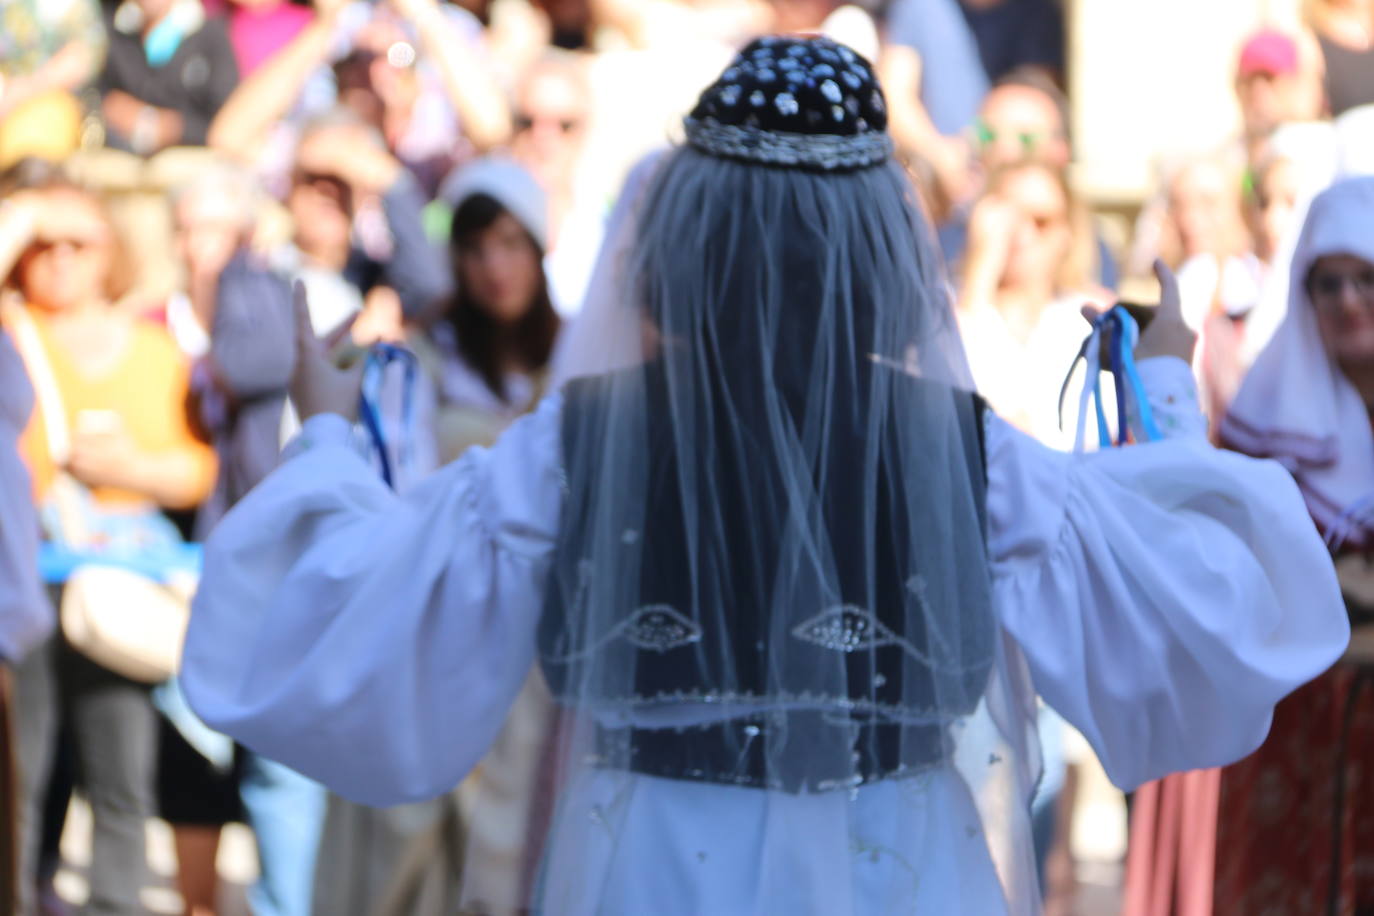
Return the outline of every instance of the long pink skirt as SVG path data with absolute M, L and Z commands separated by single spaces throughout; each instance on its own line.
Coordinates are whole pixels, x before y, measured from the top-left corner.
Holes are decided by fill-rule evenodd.
M 1209 916 L 1212 912 L 1217 826 L 1221 778 L 1220 768 L 1174 774 L 1139 788 L 1133 801 L 1128 851 L 1123 916 Z

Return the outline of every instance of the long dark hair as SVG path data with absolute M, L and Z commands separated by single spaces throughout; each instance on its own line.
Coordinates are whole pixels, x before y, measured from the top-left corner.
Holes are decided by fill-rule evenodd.
M 445 319 L 453 326 L 460 356 L 478 372 L 492 392 L 504 401 L 506 397 L 502 368 L 514 360 L 535 372 L 548 366 L 562 321 L 552 305 L 545 274 L 540 270 L 533 302 L 523 317 L 510 326 L 501 325 L 475 300 L 457 276 L 456 291 L 445 313 Z M 465 199 L 453 214 L 449 243 L 457 271 L 457 257 L 478 233 L 488 228 L 501 216 L 509 211 L 493 197 L 478 193 Z M 540 261 L 545 252 L 527 230 L 526 234 Z

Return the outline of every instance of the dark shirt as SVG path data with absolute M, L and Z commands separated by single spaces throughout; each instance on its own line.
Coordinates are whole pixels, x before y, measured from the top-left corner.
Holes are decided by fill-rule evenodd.
M 1335 43 L 1323 36 L 1318 36 L 1325 63 L 1325 88 L 1332 116 L 1336 117 L 1348 110 L 1366 104 L 1374 103 L 1374 49 L 1359 51 Z
M 988 8 L 976 9 L 961 3 L 963 15 L 974 37 L 988 80 L 994 82 L 1021 66 L 1043 67 L 1056 75 L 1062 74 L 1064 67 L 1064 25 L 1062 11 L 1054 0 L 1005 0 Z
M 1039 66 L 1061 75 L 1064 65 L 1063 16 L 1054 0 L 1007 0 L 989 9 L 972 9 L 957 0 L 895 0 L 886 19 L 886 42 L 912 48 L 922 60 L 921 101 L 938 131 L 951 136 L 970 126 L 991 85 L 1019 66 Z
M 990 85 L 982 67 L 977 46 L 956 0 L 896 0 L 889 11 L 886 24 L 886 41 L 890 44 L 912 48 L 920 56 L 922 69 L 920 92 L 922 104 L 938 131 L 947 135 L 957 134 L 971 124 Z
M 148 62 L 140 35 L 120 32 L 110 23 L 108 56 L 98 84 L 102 95 L 119 89 L 150 106 L 173 110 L 183 116 L 183 134 L 174 145 L 205 145 L 210 123 L 239 81 L 236 59 L 223 20 L 209 19 L 196 32 L 184 37 L 171 59 L 159 68 Z M 111 146 L 129 149 L 129 138 L 110 131 Z
M 344 271 L 345 278 L 365 293 L 375 286 L 386 285 L 397 292 L 406 318 L 413 319 L 425 314 L 428 309 L 447 298 L 452 291 L 452 278 L 444 251 L 431 241 L 424 229 L 423 212 L 427 202 L 422 188 L 414 177 L 407 172 L 382 196 L 382 206 L 392 243 L 392 256 L 385 262 L 374 260 L 359 248 L 353 248 Z

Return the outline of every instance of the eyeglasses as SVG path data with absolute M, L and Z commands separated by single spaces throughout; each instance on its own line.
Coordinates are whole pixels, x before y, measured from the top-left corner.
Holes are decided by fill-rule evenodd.
M 1343 298 L 1347 284 L 1353 286 L 1356 295 L 1368 305 L 1374 305 L 1374 264 L 1349 272 L 1342 272 L 1331 270 L 1314 271 L 1308 278 L 1306 288 L 1313 305 L 1319 309 L 1327 311 L 1339 311 L 1343 304 Z
M 574 118 L 537 117 L 523 112 L 516 115 L 514 119 L 515 132 L 523 132 L 529 130 L 537 123 L 555 123 L 563 134 L 570 134 L 580 129 L 583 123 L 581 119 Z
M 104 246 L 104 240 L 92 237 L 71 237 L 69 238 L 41 238 L 34 241 L 30 247 L 32 254 L 36 256 L 44 256 L 64 247 L 76 254 L 89 254 Z

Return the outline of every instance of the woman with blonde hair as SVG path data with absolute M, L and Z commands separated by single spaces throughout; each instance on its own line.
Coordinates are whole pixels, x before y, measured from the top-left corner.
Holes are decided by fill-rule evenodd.
M 1085 300 L 1104 300 L 1110 295 L 1096 286 L 1096 245 L 1089 214 L 1074 196 L 1061 170 L 1042 163 L 1024 162 L 995 171 L 970 220 L 968 249 L 963 263 L 959 305 L 960 326 L 977 386 L 1001 415 L 1046 443 L 1067 447 L 1072 441 L 1061 427 L 1057 404 L 1060 385 L 1086 331 L 1080 311 Z
M 118 528 L 162 536 L 168 524 L 157 510 L 191 508 L 208 492 L 216 471 L 213 452 L 191 434 L 185 408 L 190 368 L 165 330 L 139 320 L 113 304 L 125 290 L 118 239 L 100 197 L 53 172 L 27 192 L 39 210 L 33 232 L 6 284 L 14 299 L 4 310 L 4 326 L 16 341 L 37 394 L 37 407 L 21 440 L 48 538 L 80 549 L 69 501 L 57 512 L 56 493 L 74 494 L 82 523 L 96 529 Z M 144 820 L 152 814 L 158 726 L 148 686 L 106 668 L 59 639 L 38 651 L 56 673 L 56 684 L 94 816 L 90 908 L 99 913 L 141 913 L 139 894 L 145 873 Z M 17 685 L 21 698 L 33 678 Z

